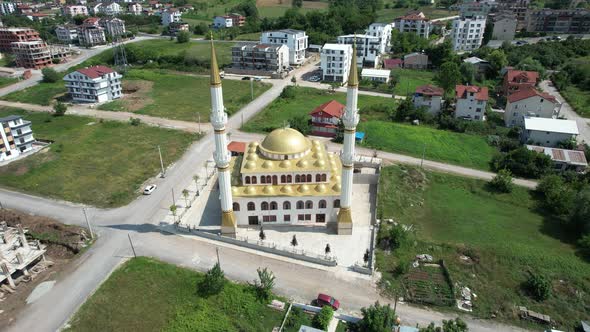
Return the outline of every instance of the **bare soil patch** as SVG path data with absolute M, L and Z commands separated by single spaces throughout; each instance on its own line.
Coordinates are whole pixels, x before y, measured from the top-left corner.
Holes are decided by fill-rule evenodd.
M 149 95 L 153 88 L 154 82 L 145 80 L 130 80 L 122 82 L 122 87 L 123 97 L 120 99 L 124 104 L 126 111 L 133 112 L 137 111 L 143 108 L 147 105 L 153 102 Z

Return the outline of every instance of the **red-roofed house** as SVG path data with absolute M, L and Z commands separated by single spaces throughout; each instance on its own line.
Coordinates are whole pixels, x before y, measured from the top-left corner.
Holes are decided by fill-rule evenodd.
M 77 70 L 64 76 L 64 80 L 69 93 L 74 101 L 79 102 L 86 102 L 95 103 L 108 101 L 122 97 L 121 80 L 122 76 L 111 68 L 104 66 L 94 66 Z
M 231 141 L 228 145 L 227 147 L 233 157 L 234 156 L 243 155 L 245 151 L 247 143 L 245 142 L 235 141 Z
M 504 114 L 505 125 L 509 127 L 516 126 L 524 126 L 524 116 L 550 118 L 554 118 L 558 116 L 560 111 L 561 105 L 553 96 L 545 92 L 541 92 L 532 87 L 525 87 L 513 93 L 507 97 L 507 101 L 506 110 Z
M 505 96 L 508 96 L 513 93 L 523 88 L 529 87 L 534 88 L 539 80 L 539 73 L 532 71 L 524 71 L 509 69 L 504 76 L 502 89 Z
M 386 69 L 402 68 L 404 63 L 403 60 L 404 59 L 396 58 L 394 59 L 384 59 L 383 62 L 383 68 Z
M 344 112 L 345 106 L 334 100 L 332 100 L 321 105 L 314 110 L 310 114 L 312 118 L 312 128 L 311 130 L 313 135 L 329 137 L 332 137 L 336 136 L 337 128 L 340 120 Z
M 403 16 L 399 17 L 394 20 L 395 28 L 402 33 L 408 32 L 417 34 L 422 37 L 428 39 L 430 33 L 432 28 L 430 20 L 426 18 L 422 12 L 411 12 Z
M 456 85 L 456 100 L 455 117 L 468 120 L 485 121 L 485 114 L 488 98 L 488 87 L 482 87 L 474 86 Z
M 425 85 L 417 87 L 412 99 L 415 107 L 418 108 L 424 107 L 427 111 L 429 113 L 434 115 L 439 113 L 441 109 L 442 102 L 442 98 L 444 94 L 444 89 L 435 86 L 429 85 Z

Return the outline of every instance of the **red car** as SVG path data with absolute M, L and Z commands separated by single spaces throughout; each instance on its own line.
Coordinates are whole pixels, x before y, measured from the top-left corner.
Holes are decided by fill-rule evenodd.
M 331 306 L 334 310 L 338 310 L 338 309 L 340 305 L 339 301 L 332 297 L 328 295 L 319 293 L 317 297 L 316 302 L 317 305 L 321 307 L 327 305 Z

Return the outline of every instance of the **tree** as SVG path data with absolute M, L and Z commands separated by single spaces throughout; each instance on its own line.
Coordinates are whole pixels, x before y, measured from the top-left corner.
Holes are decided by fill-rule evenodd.
M 576 198 L 576 193 L 571 187 L 567 185 L 562 177 L 553 173 L 552 175 L 548 175 L 542 178 L 536 189 L 543 197 L 543 206 L 552 214 L 558 216 L 566 216 L 573 210 Z
M 77 15 L 73 17 L 73 20 L 76 25 L 82 25 L 82 24 L 87 17 L 88 16 L 81 15 Z
M 59 101 L 53 106 L 54 114 L 56 116 L 64 116 L 67 110 L 67 105 Z
M 291 245 L 294 247 L 298 246 L 298 242 L 295 234 L 294 234 L 291 241 Z
M 293 117 L 290 122 L 290 127 L 298 131 L 304 135 L 308 135 L 311 131 L 311 128 L 308 117 L 304 115 L 299 115 L 294 117 Z
M 578 192 L 574 200 L 573 211 L 570 221 L 571 226 L 577 231 L 583 234 L 587 234 L 590 233 L 590 188 L 586 185 L 583 189 Z
M 475 81 L 475 77 L 476 71 L 475 66 L 471 63 L 469 63 L 463 62 L 460 67 L 460 71 L 462 76 L 462 82 L 465 84 L 473 84 Z
M 363 256 L 363 260 L 365 264 L 368 264 L 370 257 L 370 253 L 369 249 L 366 249 L 366 250 Z
M 169 209 L 171 212 L 172 213 L 174 222 L 176 223 L 176 218 L 177 206 L 174 204 L 170 206 Z
M 445 91 L 447 94 L 451 94 L 454 90 L 456 85 L 461 81 L 462 76 L 458 65 L 454 62 L 446 62 L 442 64 L 442 65 L 438 73 L 435 78 L 436 80 Z
M 188 207 L 190 207 L 188 199 L 189 195 L 189 193 L 188 189 L 183 189 L 182 194 L 183 198 L 184 196 L 185 201 L 185 205 Z
M 194 34 L 199 35 L 208 35 L 209 30 L 208 26 L 204 23 L 198 23 L 200 24 L 196 25 L 193 29 Z
M 60 80 L 60 75 L 54 69 L 46 67 L 42 69 L 43 81 L 43 82 L 50 83 L 54 83 Z
M 389 305 L 380 305 L 378 301 L 375 304 L 367 308 L 362 308 L 361 311 L 363 317 L 357 324 L 359 331 L 364 332 L 391 332 L 396 320 L 396 315 L 394 310 Z
M 213 295 L 217 294 L 221 292 L 226 282 L 224 277 L 224 273 L 221 269 L 219 263 L 215 263 L 215 265 L 211 269 L 207 271 L 204 278 L 198 287 L 199 292 L 203 295 L 207 296 L 208 295 Z
M 344 125 L 342 120 L 341 117 L 338 121 L 337 127 L 336 130 L 336 134 L 332 140 L 333 142 L 338 143 L 342 143 L 344 140 Z
M 468 328 L 467 324 L 461 319 L 458 317 L 454 320 L 443 320 L 443 324 L 442 328 L 436 326 L 433 322 L 429 324 L 426 328 L 422 328 L 418 331 L 423 332 L 467 332 Z
M 414 114 L 416 109 L 409 95 L 403 101 L 401 101 L 395 112 L 391 115 L 393 115 L 393 119 L 397 121 L 401 121 L 412 120 Z
M 498 49 L 491 52 L 486 59 L 490 62 L 490 68 L 492 75 L 490 76 L 494 77 L 497 77 L 501 69 L 508 65 L 508 61 L 506 55 L 502 50 Z
M 195 175 L 194 174 L 193 179 L 195 182 L 196 190 L 198 194 L 199 189 L 198 184 L 198 183 L 200 179 L 200 176 L 199 175 Z
M 329 244 L 326 244 L 325 251 L 325 255 L 329 255 L 331 252 L 331 248 Z
M 258 296 L 261 300 L 268 301 L 271 297 L 273 288 L 275 284 L 275 277 L 273 273 L 265 267 L 264 269 L 258 268 L 257 271 L 259 279 L 254 281 L 254 286 Z
M 266 238 L 266 237 L 265 233 L 262 227 L 261 228 L 259 233 L 259 237 L 260 241 L 264 241 Z
M 504 154 L 497 154 L 492 160 L 492 168 L 496 171 L 503 169 L 509 169 L 514 175 L 531 178 L 538 178 L 551 171 L 552 167 L 552 162 L 550 157 L 544 154 L 529 150 L 525 147 L 521 147 Z
M 403 226 L 399 224 L 395 225 L 393 224 L 388 233 L 389 247 L 392 251 L 399 248 L 406 242 L 407 238 L 407 233 Z
M 532 57 L 531 58 L 530 56 L 523 59 L 516 65 L 516 69 L 521 70 L 530 71 L 534 71 L 538 72 L 540 77 L 543 78 L 545 77 L 545 66 L 540 62 Z
M 291 79 L 291 82 L 294 83 L 292 84 L 296 86 L 296 84 L 297 80 L 295 76 L 294 75 Z
M 529 276 L 527 280 L 524 285 L 529 294 L 538 301 L 543 301 L 547 299 L 551 296 L 552 288 L 551 282 L 545 275 L 538 273 L 533 273 L 529 272 Z
M 588 259 L 590 259 L 590 234 L 587 234 L 583 236 L 583 237 L 579 239 L 577 243 L 580 253 L 580 254 Z
M 509 170 L 501 169 L 497 174 L 489 183 L 490 187 L 495 190 L 502 193 L 510 193 L 513 188 L 512 180 L 512 176 Z
M 303 4 L 303 0 L 293 0 L 292 2 L 292 6 L 295 8 L 302 8 Z
M 323 330 L 327 330 L 328 326 L 330 323 L 333 317 L 334 311 L 332 307 L 327 305 L 323 306 L 319 313 L 318 313 L 313 317 L 312 322 L 312 326 L 315 328 Z
M 190 35 L 188 31 L 180 31 L 179 33 L 178 31 L 176 38 L 178 43 L 185 43 L 189 42 L 190 39 Z

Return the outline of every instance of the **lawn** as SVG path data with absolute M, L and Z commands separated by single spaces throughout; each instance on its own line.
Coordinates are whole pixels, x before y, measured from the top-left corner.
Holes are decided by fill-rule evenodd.
M 59 81 L 52 83 L 41 82 L 31 87 L 18 91 L 13 92 L 2 97 L 0 99 L 10 101 L 33 104 L 43 105 L 45 106 L 50 105 L 54 98 L 59 95 L 66 93 L 67 91 L 63 81 L 59 79 Z
M 0 77 L 0 88 L 10 85 L 19 81 L 17 80 L 19 79 L 13 78 Z
M 365 146 L 376 149 L 419 157 L 424 153 L 425 159 L 449 163 L 476 169 L 489 170 L 489 163 L 496 150 L 488 144 L 484 136 L 460 133 L 436 129 L 426 126 L 417 126 L 387 121 L 369 121 L 359 123 L 359 131 L 366 132 Z
M 389 23 L 393 22 L 395 18 L 402 16 L 414 10 L 411 8 L 391 8 L 378 11 L 378 15 L 377 20 L 379 22 Z M 427 18 L 432 19 L 451 16 L 458 15 L 458 12 L 446 10 L 446 9 L 435 8 L 430 6 L 424 6 L 417 9 L 423 12 Z
M 81 307 L 71 320 L 70 327 L 65 331 L 242 331 L 247 332 L 270 331 L 276 326 L 280 326 L 285 313 L 270 308 L 258 300 L 249 286 L 227 282 L 221 293 L 207 297 L 198 296 L 196 285 L 203 279 L 203 275 L 191 270 L 160 262 L 150 258 L 140 257 L 129 261 L 115 271 Z
M 416 254 L 429 253 L 436 259 L 444 259 L 455 283 L 470 287 L 478 296 L 474 303 L 474 315 L 488 319 L 493 313 L 503 320 L 517 319 L 514 308 L 521 305 L 549 315 L 558 322 L 558 327 L 569 327 L 587 314 L 588 296 L 590 289 L 590 264 L 577 257 L 573 247 L 559 237 L 566 237 L 552 227 L 550 218 L 539 214 L 533 192 L 516 186 L 512 193 L 500 194 L 488 191 L 485 181 L 432 172 L 424 172 L 414 167 L 390 166 L 382 170 L 377 214 L 384 219 L 391 218 L 406 225 L 412 225 L 416 236 L 391 254 L 378 249 L 377 265 L 391 286 L 386 289 L 391 293 L 399 286 L 399 278 L 392 272 L 398 262 L 407 261 Z M 526 295 L 521 286 L 526 279 L 528 271 L 544 273 L 553 280 L 553 295 L 545 302 L 537 302 Z M 386 223 L 379 232 L 381 238 L 390 226 Z M 460 259 L 459 255 L 466 255 L 474 259 L 467 262 Z
M 179 158 L 197 136 L 186 133 L 144 125 L 134 126 L 127 123 L 97 120 L 89 117 L 69 116 L 56 117 L 45 113 L 28 113 L 22 110 L 2 108 L 0 112 L 1 117 L 13 114 L 23 115 L 25 119 L 31 121 L 35 138 L 55 141 L 48 149 L 0 168 L 0 185 L 12 189 L 43 196 L 102 207 L 114 207 L 126 204 L 138 196 L 141 185 L 149 178 L 158 174 L 160 166 L 157 150 L 157 145 L 161 146 L 164 162 L 170 164 Z
M 326 102 L 332 100 L 336 100 L 342 104 L 346 103 L 346 93 L 330 93 L 326 90 L 303 87 L 297 87 L 294 98 L 288 99 L 282 98 L 278 98 L 244 125 L 241 129 L 250 132 L 269 132 L 274 129 L 282 126 L 295 116 L 306 116 L 317 107 Z M 388 115 L 385 113 L 368 111 L 368 108 L 373 105 L 387 105 L 390 107 L 395 107 L 396 103 L 395 99 L 389 98 L 363 95 L 359 95 L 358 103 L 360 110 L 361 121 L 386 119 Z
M 208 77 L 200 76 L 191 76 L 184 74 L 177 74 L 156 70 L 134 70 L 127 72 L 123 83 L 124 87 L 134 81 L 140 80 L 154 82 L 149 90 L 141 92 L 143 101 L 132 98 L 133 94 L 116 101 L 101 105 L 99 108 L 103 110 L 124 111 L 135 110 L 135 113 L 186 121 L 196 121 L 199 113 L 203 122 L 207 122 L 211 107 L 210 98 L 210 85 Z M 224 104 L 229 114 L 234 113 L 251 101 L 250 82 L 237 80 L 223 80 Z M 258 82 L 253 82 L 254 99 L 266 91 L 271 85 Z
M 561 94 L 571 106 L 575 112 L 584 117 L 590 117 L 590 91 L 584 91 L 578 87 L 572 84 L 570 84 L 564 89 L 560 91 Z
M 434 79 L 435 73 L 432 71 L 423 70 L 403 69 L 394 69 L 392 71 L 394 76 L 397 80 L 397 84 L 395 85 L 394 92 L 397 95 L 401 95 L 405 96 L 409 94 L 414 94 L 416 87 L 427 84 L 434 84 Z

